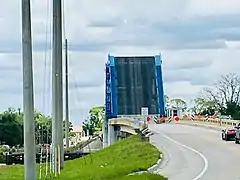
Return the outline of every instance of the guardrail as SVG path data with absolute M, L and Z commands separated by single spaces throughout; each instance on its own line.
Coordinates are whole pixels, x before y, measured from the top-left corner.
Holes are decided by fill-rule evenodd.
M 180 118 L 180 123 L 181 121 L 190 122 L 195 122 L 207 124 L 210 124 L 222 126 L 237 126 L 240 121 L 240 120 L 231 120 L 215 118 L 201 118 L 197 117 L 193 118 L 189 117 L 184 117 Z M 130 116 L 119 116 L 121 117 L 111 119 L 110 122 L 111 125 L 123 125 L 128 126 L 132 128 L 133 128 L 139 125 L 140 129 L 144 128 L 144 124 L 145 125 L 143 121 L 138 121 L 138 124 L 136 124 L 136 120 L 135 120 Z M 135 117 L 137 116 L 132 116 Z M 141 117 L 140 115 L 139 117 Z
M 180 118 L 180 121 L 198 122 L 200 123 L 209 124 L 209 123 L 221 126 L 237 126 L 238 124 L 239 122 L 240 124 L 240 120 L 228 120 L 216 118 L 207 118 L 209 119 L 203 118 L 196 118 L 194 119 L 186 117 L 188 118 L 186 118 L 182 117 L 184 118 Z

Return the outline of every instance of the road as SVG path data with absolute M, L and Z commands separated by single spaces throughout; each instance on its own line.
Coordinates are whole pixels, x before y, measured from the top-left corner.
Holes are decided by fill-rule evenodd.
M 240 161 L 240 145 L 238 145 L 233 142 L 227 142 L 221 140 L 220 132 L 215 130 L 205 129 L 207 128 L 189 126 L 185 125 L 171 124 L 162 124 L 160 125 L 151 125 L 149 126 L 152 131 L 156 133 L 150 139 L 152 143 L 159 147 L 164 154 L 164 159 L 162 162 L 161 166 L 158 170 L 158 172 L 166 176 L 171 180 L 236 180 L 240 180 L 240 171 L 239 167 Z

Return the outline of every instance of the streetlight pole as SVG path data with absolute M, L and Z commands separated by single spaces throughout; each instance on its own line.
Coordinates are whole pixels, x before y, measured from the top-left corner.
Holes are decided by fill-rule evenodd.
M 63 169 L 64 158 L 63 145 L 63 88 L 62 81 L 63 77 L 62 68 L 62 0 L 53 0 L 53 38 L 52 65 L 52 109 L 53 113 L 52 138 L 52 142 L 54 150 L 54 156 L 53 160 L 54 166 L 54 171 L 52 172 L 57 172 L 58 167 L 57 164 L 56 159 L 58 159 L 58 163 L 60 163 L 60 168 Z M 60 158 L 61 159 L 59 159 L 55 157 L 59 157 L 58 154 L 60 154 Z
M 25 180 L 36 180 L 36 166 L 35 139 L 34 116 L 34 102 L 33 79 L 32 56 L 32 48 L 31 25 L 31 15 L 30 0 L 22 0 L 22 54 L 23 76 L 23 101 L 24 123 L 24 160 Z

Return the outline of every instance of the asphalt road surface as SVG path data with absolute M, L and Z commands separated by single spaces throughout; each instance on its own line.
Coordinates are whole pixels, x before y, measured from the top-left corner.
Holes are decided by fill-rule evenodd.
M 166 176 L 171 180 L 236 180 L 240 180 L 240 145 L 233 142 L 222 141 L 220 131 L 213 130 L 200 127 L 195 127 L 186 125 L 170 124 L 162 124 L 158 125 L 151 125 L 149 126 L 152 131 L 156 133 L 151 138 L 151 142 L 157 146 L 164 153 L 164 157 L 158 172 Z

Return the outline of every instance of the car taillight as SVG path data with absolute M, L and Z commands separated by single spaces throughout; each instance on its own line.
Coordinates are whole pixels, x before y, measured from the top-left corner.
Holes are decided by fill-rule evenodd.
M 228 130 L 229 133 L 235 133 L 237 131 L 233 130 Z

